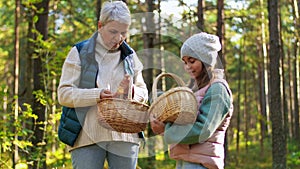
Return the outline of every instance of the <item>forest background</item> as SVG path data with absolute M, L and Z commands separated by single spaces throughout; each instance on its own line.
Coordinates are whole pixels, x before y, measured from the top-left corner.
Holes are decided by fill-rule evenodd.
M 219 36 L 223 47 L 219 54 L 220 58 L 218 66 L 223 67 L 234 96 L 234 113 L 226 138 L 226 169 L 244 168 L 249 169 L 264 169 L 273 168 L 279 169 L 300 167 L 299 94 L 299 47 L 300 23 L 299 14 L 300 0 L 238 0 L 205 0 L 192 1 L 182 0 L 126 0 L 131 11 L 133 20 L 127 41 L 137 52 L 145 67 L 143 73 L 149 92 L 150 97 L 154 78 L 161 72 L 171 72 L 179 75 L 187 82 L 187 76 L 184 72 L 179 57 L 180 47 L 185 39 L 195 33 L 203 31 Z M 75 43 L 88 38 L 95 32 L 101 6 L 104 1 L 98 0 L 83 0 L 79 1 L 63 0 L 17 0 L 13 1 L 0 1 L 0 59 L 0 94 L 1 98 L 0 117 L 0 168 L 71 168 L 70 155 L 65 145 L 58 140 L 57 129 L 61 112 L 61 107 L 57 101 L 56 91 L 59 81 L 63 62 L 69 50 Z M 167 145 L 164 144 L 160 136 L 154 136 L 149 126 L 145 132 L 147 140 L 146 148 L 141 149 L 138 168 L 147 169 L 161 168 L 165 169 L 174 168 L 176 162 L 168 157 Z M 166 83 L 159 84 L 161 88 L 168 89 L 175 85 L 171 79 L 166 79 Z

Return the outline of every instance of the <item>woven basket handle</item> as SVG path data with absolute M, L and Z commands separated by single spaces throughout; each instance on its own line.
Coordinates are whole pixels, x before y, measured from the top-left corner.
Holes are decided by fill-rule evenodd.
M 160 74 L 154 79 L 152 89 L 152 95 L 153 103 L 157 98 L 157 84 L 159 80 L 163 77 L 167 76 L 172 78 L 177 82 L 178 86 L 182 87 L 185 86 L 185 82 L 178 76 L 172 73 L 162 73 Z
M 133 86 L 133 78 L 134 77 L 130 76 L 130 80 L 128 88 L 128 98 L 127 99 L 129 100 L 133 100 L 132 90 Z

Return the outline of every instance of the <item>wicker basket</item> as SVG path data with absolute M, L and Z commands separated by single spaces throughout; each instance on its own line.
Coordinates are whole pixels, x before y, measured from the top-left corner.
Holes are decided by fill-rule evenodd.
M 98 109 L 98 121 L 100 125 L 108 129 L 109 129 L 120 132 L 129 133 L 137 133 L 145 130 L 146 127 L 149 120 L 149 115 L 148 110 L 149 106 L 145 104 L 129 100 L 120 99 L 116 98 L 109 98 L 105 99 L 101 99 L 101 101 L 97 103 Z
M 154 117 L 160 121 L 165 122 L 170 122 L 180 124 L 185 124 L 194 123 L 197 115 L 197 101 L 195 96 L 193 92 L 188 87 L 184 87 L 185 83 L 177 75 L 170 73 L 163 73 L 156 77 L 153 83 L 152 90 L 152 96 L 153 102 L 150 107 L 149 111 Z M 158 80 L 165 76 L 173 78 L 177 83 L 180 86 L 172 88 L 161 95 L 157 98 L 157 84 Z

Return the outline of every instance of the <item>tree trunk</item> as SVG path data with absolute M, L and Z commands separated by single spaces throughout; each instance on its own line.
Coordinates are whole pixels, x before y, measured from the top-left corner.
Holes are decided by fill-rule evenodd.
M 266 43 L 265 26 L 265 14 L 263 10 L 261 12 L 261 33 L 262 44 L 258 44 L 258 46 L 262 46 L 261 50 L 258 52 L 261 57 L 260 57 L 262 62 L 260 62 L 258 73 L 259 71 L 260 93 L 259 91 L 260 100 L 260 113 L 262 118 L 260 118 L 260 122 L 261 134 L 260 141 L 261 153 L 263 156 L 264 150 L 264 140 L 267 134 L 267 123 L 266 123 L 268 119 L 267 116 L 267 96 L 266 89 L 268 88 L 267 73 L 267 47 Z M 264 10 L 263 3 L 264 5 L 263 0 L 260 0 L 260 8 Z
M 20 39 L 19 34 L 20 30 L 19 26 L 20 10 L 20 0 L 15 0 L 15 7 L 16 5 L 15 12 L 15 39 L 14 50 L 15 54 L 14 67 L 14 95 L 17 96 L 19 95 L 19 89 L 18 91 L 19 85 L 19 65 L 20 53 L 19 55 L 20 48 L 19 50 L 20 44 Z M 14 169 L 19 160 L 19 153 L 18 146 L 16 145 L 14 145 L 13 167 Z M 18 118 L 19 112 L 19 99 L 18 97 L 14 97 L 16 98 L 15 101 L 14 116 L 15 122 Z M 14 129 L 15 135 L 14 139 L 15 139 L 16 142 L 18 139 L 18 135 L 16 129 Z
M 197 25 L 198 29 L 201 29 L 199 30 L 204 31 L 204 11 L 205 1 L 201 0 L 198 0 L 198 5 L 197 10 L 198 8 L 197 15 L 198 16 Z
M 224 44 L 225 34 L 224 17 L 224 0 L 218 0 L 217 3 L 217 36 L 219 37 L 220 41 L 220 42 L 222 46 L 221 50 L 218 53 L 218 55 L 220 59 L 220 61 L 218 61 L 216 67 L 225 69 L 224 70 L 225 73 L 226 71 L 225 54 L 225 49 Z M 225 152 L 225 157 L 224 162 L 225 160 L 225 166 L 229 156 L 228 153 L 228 149 L 227 132 L 226 132 L 224 144 Z M 203 15 L 202 16 L 203 18 Z M 203 23 L 204 25 L 204 22 Z
M 293 81 L 293 66 L 291 53 L 290 49 L 287 49 L 288 65 L 292 65 L 290 66 L 288 66 L 288 70 L 289 86 L 289 97 L 288 99 L 290 104 L 289 105 L 289 111 L 290 109 L 288 116 L 288 120 L 289 128 L 287 132 L 287 137 L 293 138 L 294 128 L 294 101 L 293 90 L 294 86 Z
M 157 38 L 158 43 L 159 55 L 157 60 L 158 64 L 156 64 L 161 66 L 161 69 L 154 72 L 155 76 L 161 73 L 165 70 L 165 59 L 163 55 L 162 54 L 163 51 L 162 36 L 161 37 L 162 33 L 161 32 L 162 28 L 161 7 L 161 0 L 158 0 L 158 5 L 157 5 L 159 17 L 158 22 Z M 163 139 L 163 144 L 164 158 L 165 160 L 169 159 L 169 156 L 168 145 Z M 162 82 L 162 88 L 164 88 L 164 84 L 166 83 Z M 163 78 L 162 80 L 164 80 Z
M 224 46 L 225 34 L 224 17 L 224 0 L 218 0 L 217 3 L 217 36 L 219 37 L 222 48 L 218 53 L 219 59 L 220 57 L 220 62 L 216 62 L 218 63 L 216 66 L 225 70 L 226 70 L 225 51 L 224 53 L 225 49 Z
M 278 14 L 278 0 L 268 0 L 269 24 L 269 29 L 270 47 L 269 51 L 270 57 L 270 72 L 272 76 L 270 76 L 270 81 L 273 83 L 270 83 L 270 108 L 272 127 L 272 146 L 273 164 L 272 162 L 273 169 L 286 169 L 286 147 L 287 145 L 284 130 L 284 122 L 281 103 L 282 103 L 281 97 L 280 76 L 279 72 L 280 66 L 280 47 L 279 26 L 280 26 Z
M 298 29 L 295 30 L 296 37 L 293 49 L 294 49 L 293 56 L 293 64 L 292 64 L 294 68 L 293 75 L 293 79 L 294 83 L 293 84 L 294 108 L 293 115 L 294 113 L 294 137 L 297 143 L 298 142 L 299 144 L 300 140 L 300 135 L 299 116 L 299 97 L 298 93 L 299 91 L 299 87 L 298 89 L 300 79 L 298 78 L 300 77 L 299 72 L 299 57 L 300 49 L 299 45 L 300 41 L 300 30 Z M 300 27 L 300 22 L 299 18 L 300 12 L 300 0 L 297 2 L 294 0 L 293 3 L 293 13 L 295 21 L 294 23 L 296 24 L 295 27 L 298 28 Z M 298 145 L 299 147 L 300 149 L 300 145 Z
M 299 88 L 298 90 L 299 82 L 299 75 L 296 74 L 299 73 L 299 60 L 297 56 L 299 55 L 300 51 L 297 52 L 297 48 L 299 51 L 299 44 L 298 46 L 296 45 L 300 43 L 299 42 L 299 40 L 297 40 L 298 43 L 295 43 L 294 46 L 294 54 L 293 65 L 294 69 L 293 74 L 294 87 L 293 85 L 294 105 L 295 105 L 294 110 L 294 129 L 295 133 L 294 134 L 296 142 L 300 143 L 300 134 L 299 117 L 299 100 L 298 96 Z M 300 148 L 300 146 L 298 143 L 298 147 Z
M 246 42 L 246 38 L 244 35 L 242 42 L 243 40 L 243 45 L 241 45 L 241 58 L 242 56 L 241 62 L 242 62 L 240 66 L 242 67 L 241 71 L 242 75 L 241 74 L 243 81 L 243 91 L 239 91 L 244 94 L 243 109 L 243 115 L 245 130 L 244 134 L 245 140 L 245 145 L 246 153 L 248 153 L 248 148 L 249 134 L 248 134 L 250 129 L 249 128 L 250 119 L 250 115 L 248 111 L 247 98 L 247 83 L 248 75 L 246 63 L 247 63 L 245 43 Z
M 243 54 L 243 65 L 244 69 L 241 71 L 243 71 L 244 87 L 243 85 L 244 98 L 243 107 L 244 120 L 245 130 L 244 134 L 245 140 L 245 145 L 246 153 L 250 152 L 249 151 L 249 147 L 248 145 L 250 138 L 249 140 L 250 122 L 250 114 L 247 110 L 249 109 L 248 103 L 247 88 L 248 84 L 247 83 L 248 75 L 246 63 L 247 63 L 246 58 L 246 50 L 244 47 Z M 245 46 L 244 44 L 243 46 Z
M 153 65 L 153 61 L 154 59 L 153 54 L 153 50 L 150 50 L 154 48 L 155 30 L 154 18 L 153 14 L 154 8 L 154 1 L 152 0 L 147 0 L 146 2 L 148 7 L 146 17 L 146 29 L 148 30 L 143 30 L 143 34 L 144 46 L 145 51 L 144 55 L 146 59 L 144 67 L 147 68 L 144 72 L 144 76 L 145 82 L 147 85 L 149 96 L 152 88 L 154 74 Z M 148 144 L 148 152 L 147 165 L 147 169 L 155 169 L 155 139 L 149 139 Z M 147 134 L 148 132 L 148 138 L 152 138 L 155 134 L 152 132 L 151 127 L 148 127 Z
M 287 79 L 285 77 L 286 73 L 285 68 L 285 58 L 284 60 L 285 53 L 283 47 L 284 44 L 283 41 L 281 33 L 282 24 L 281 19 L 281 14 L 279 9 L 279 24 L 280 22 L 279 30 L 280 36 L 279 34 L 280 40 L 280 48 L 281 72 L 281 77 L 282 95 L 282 108 L 284 124 L 284 128 L 285 138 L 287 138 L 288 134 L 289 127 L 288 122 L 288 114 L 289 110 L 287 105 L 288 105 L 287 101 L 288 101 L 287 97 L 287 93 L 289 93 L 285 90 L 290 90 L 288 91 L 292 90 L 286 87 L 286 83 Z M 279 4 L 279 8 L 280 10 L 280 6 Z
M 101 8 L 102 0 L 97 0 L 96 3 L 96 17 L 97 19 L 96 24 L 96 28 L 98 28 L 98 25 L 97 27 L 100 16 Z
M 236 138 L 236 148 L 237 156 L 235 157 L 239 157 L 240 149 L 240 134 L 239 136 L 241 129 L 240 130 L 241 121 L 241 117 L 240 119 L 241 113 L 241 96 L 242 95 L 238 94 L 237 99 L 237 109 L 236 114 L 237 112 L 237 124 L 236 129 L 237 127 Z M 239 65 L 238 70 L 238 87 L 237 92 L 239 93 L 243 92 L 241 90 L 242 72 L 242 68 L 243 62 L 242 63 L 243 58 L 242 51 L 239 51 L 239 59 L 238 59 L 240 67 Z M 239 160 L 236 159 L 236 166 L 240 165 L 239 164 Z M 243 44 L 240 45 L 243 46 Z
M 37 115 L 38 119 L 34 130 L 34 137 L 33 141 L 34 149 L 34 153 L 39 154 L 38 158 L 33 159 L 33 169 L 42 169 L 40 168 L 46 169 L 46 152 L 45 148 L 46 142 L 44 132 L 45 131 L 46 110 L 45 106 L 40 103 L 36 98 L 33 104 L 33 113 Z M 35 25 L 37 32 L 41 34 L 42 36 L 42 40 L 47 40 L 48 38 L 48 20 L 49 4 L 49 0 L 43 0 L 42 2 L 35 4 L 37 8 L 37 12 L 38 11 L 42 10 L 43 11 L 36 14 L 38 16 L 38 20 Z M 35 92 L 38 91 L 44 91 L 43 81 L 42 77 L 43 71 L 43 60 L 45 57 L 45 53 L 39 52 L 41 53 L 36 53 L 37 56 L 33 59 L 33 81 L 34 85 L 33 88 Z M 36 48 L 40 48 L 37 46 L 36 44 Z

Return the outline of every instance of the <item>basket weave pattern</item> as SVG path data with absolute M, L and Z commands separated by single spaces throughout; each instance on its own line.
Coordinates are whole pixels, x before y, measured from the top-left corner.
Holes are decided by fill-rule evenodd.
M 176 75 L 171 73 L 163 73 L 156 77 L 153 83 L 152 90 L 152 94 L 153 102 L 150 107 L 149 111 L 154 117 L 160 121 L 165 122 L 170 122 L 180 124 L 187 124 L 195 122 L 197 114 L 197 101 L 195 96 L 193 92 L 188 87 L 184 87 L 185 83 Z M 172 78 L 178 83 L 179 87 L 172 88 L 161 95 L 157 99 L 157 83 L 159 79 L 163 77 L 163 76 L 167 76 Z
M 118 132 L 131 133 L 137 133 L 145 130 L 146 127 L 149 119 L 149 115 L 148 110 L 149 106 L 145 105 L 145 104 L 129 100 L 120 99 L 114 98 L 110 98 L 106 99 L 101 99 L 97 106 L 98 106 L 98 121 L 100 125 L 108 129 L 110 129 Z

